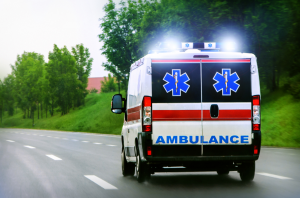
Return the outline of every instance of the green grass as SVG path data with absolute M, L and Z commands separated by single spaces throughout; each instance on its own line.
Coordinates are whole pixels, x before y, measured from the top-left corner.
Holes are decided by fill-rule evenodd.
M 44 129 L 70 131 L 74 131 L 91 132 L 107 134 L 120 134 L 124 118 L 124 114 L 113 114 L 110 110 L 110 103 L 112 96 L 116 93 L 103 93 L 99 94 L 90 94 L 86 97 L 86 105 L 71 111 L 69 114 L 63 116 L 58 112 L 52 117 L 45 118 L 45 112 L 42 119 L 37 119 L 37 112 L 35 112 L 35 126 L 32 128 L 32 119 L 22 119 L 23 113 L 19 109 L 13 117 L 4 116 L 3 122 L 0 127 L 31 128 L 38 129 Z M 295 147 L 300 147 L 300 101 L 295 99 L 290 95 L 280 90 L 266 94 L 262 96 L 261 112 L 262 114 L 262 144 L 268 146 Z
M 262 128 L 262 144 L 268 146 L 294 147 L 300 147 L 300 101 L 295 99 L 289 94 L 286 93 L 281 90 L 279 90 L 262 96 L 261 112 L 262 116 L 261 124 Z
M 9 117 L 5 114 L 2 125 L 0 122 L 0 127 L 23 128 L 45 129 L 54 130 L 73 131 L 90 132 L 108 134 L 120 134 L 124 118 L 124 114 L 116 114 L 112 113 L 110 109 L 112 96 L 117 93 L 103 93 L 99 94 L 93 93 L 95 94 L 89 94 L 86 98 L 86 102 L 85 106 L 80 107 L 63 116 L 62 117 L 60 112 L 55 112 L 53 117 L 50 117 L 48 112 L 48 118 L 46 118 L 45 111 L 43 115 L 43 119 L 37 119 L 37 111 L 35 111 L 35 125 L 36 126 L 32 127 L 32 119 L 23 119 L 23 112 L 18 109 L 14 116 Z

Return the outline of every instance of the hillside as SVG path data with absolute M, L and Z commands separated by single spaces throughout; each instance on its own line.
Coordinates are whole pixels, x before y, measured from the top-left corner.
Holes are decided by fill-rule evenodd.
M 48 112 L 48 118 L 44 118 L 46 117 L 45 112 L 43 115 L 43 119 L 37 119 L 37 110 L 35 113 L 35 125 L 36 126 L 32 127 L 32 119 L 23 119 L 23 112 L 18 109 L 16 114 L 12 117 L 4 116 L 2 125 L 0 123 L 0 127 L 32 128 L 37 129 L 64 130 L 62 131 L 75 131 L 90 132 L 108 134 L 120 134 L 124 118 L 124 114 L 113 114 L 110 109 L 111 100 L 112 96 L 117 93 L 103 93 L 99 94 L 89 94 L 86 98 L 86 105 L 71 111 L 69 114 L 62 116 L 60 112 L 55 112 L 53 117 L 50 117 Z
M 286 93 L 282 90 L 279 90 L 272 93 L 262 96 L 261 112 L 262 114 L 262 144 L 268 146 L 296 147 L 300 147 L 300 101 L 295 99 L 290 95 Z
M 1 127 L 32 128 L 37 129 L 45 129 L 69 131 L 78 131 L 99 133 L 108 134 L 120 134 L 124 117 L 124 114 L 113 114 L 110 110 L 110 103 L 112 96 L 116 93 L 103 93 L 99 94 L 89 94 L 87 97 L 85 106 L 72 110 L 68 115 L 61 116 L 59 112 L 56 112 L 54 116 L 46 119 L 45 114 L 43 119 L 37 119 L 37 113 L 35 113 L 35 126 L 32 127 L 32 119 L 22 119 L 23 114 L 19 109 L 13 117 L 4 116 L 3 122 L 0 126 Z M 292 96 L 280 90 L 269 94 L 267 94 L 262 96 L 262 144 L 268 146 L 296 147 L 300 147 L 300 101 L 295 100 Z

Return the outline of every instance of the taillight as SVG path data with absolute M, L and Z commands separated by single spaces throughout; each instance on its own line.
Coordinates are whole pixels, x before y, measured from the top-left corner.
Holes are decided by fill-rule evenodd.
M 152 109 L 151 111 L 152 106 L 151 97 L 147 96 L 145 96 L 143 100 L 142 111 L 142 131 L 147 132 L 151 132 L 152 130 Z
M 148 146 L 147 149 L 147 155 L 150 156 L 152 155 L 152 151 L 151 146 Z
M 256 131 L 260 130 L 260 123 L 261 125 L 260 120 L 260 96 L 258 95 L 254 96 L 253 97 L 252 103 L 253 107 L 253 118 L 252 122 L 253 126 L 253 130 Z
M 258 146 L 256 145 L 254 145 L 254 154 L 258 154 Z

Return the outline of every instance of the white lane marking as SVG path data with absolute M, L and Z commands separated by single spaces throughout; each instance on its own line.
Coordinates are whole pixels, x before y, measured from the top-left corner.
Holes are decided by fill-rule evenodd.
M 90 141 L 82 141 L 82 142 L 86 143 Z
M 54 160 L 62 160 L 62 159 L 57 157 L 53 155 L 45 155 L 48 157 Z
M 58 137 L 54 137 L 58 139 L 60 138 Z
M 43 135 L 38 135 L 41 136 L 45 136 Z
M 19 133 L 22 134 L 24 133 Z
M 79 140 L 73 139 L 71 140 L 76 141 L 77 141 Z
M 26 145 L 23 146 L 31 149 L 32 149 L 36 148 L 31 146 Z
M 107 144 L 107 146 L 117 146 L 115 145 L 111 145 Z
M 94 144 L 101 144 L 103 143 L 99 143 L 95 142 Z
M 67 138 L 63 138 L 61 139 L 68 140 L 68 138 Z
M 117 189 L 116 187 L 112 185 L 98 177 L 94 175 L 84 175 L 84 176 L 98 185 L 105 189 Z
M 292 178 L 281 176 L 267 173 L 255 173 L 261 175 L 275 178 L 280 179 L 292 179 Z
M 16 142 L 11 140 L 6 140 L 6 141 L 11 142 Z
M 46 137 L 50 137 L 52 136 L 48 136 Z

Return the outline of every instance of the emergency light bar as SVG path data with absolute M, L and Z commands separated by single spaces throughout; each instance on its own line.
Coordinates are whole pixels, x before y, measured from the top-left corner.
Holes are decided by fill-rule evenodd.
M 212 42 L 196 43 L 186 42 L 181 43 L 182 45 L 182 49 L 209 49 L 207 50 L 211 49 L 215 50 L 216 49 L 220 49 L 220 44 L 218 43 Z
M 221 46 L 221 44 L 220 43 L 212 42 L 195 43 L 191 42 L 182 42 L 180 47 L 179 43 L 175 44 L 175 43 L 170 44 L 170 43 L 169 43 L 164 42 L 160 43 L 157 50 L 151 50 L 147 53 L 149 54 L 158 53 L 162 53 L 167 52 L 180 50 L 178 51 L 184 51 L 190 49 L 198 49 L 204 51 L 219 51 Z

